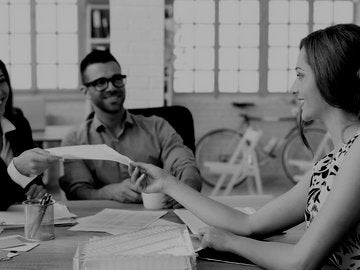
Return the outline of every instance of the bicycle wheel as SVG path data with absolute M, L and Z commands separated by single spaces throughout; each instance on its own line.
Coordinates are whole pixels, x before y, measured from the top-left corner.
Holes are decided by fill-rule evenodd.
M 209 169 L 203 163 L 211 161 L 216 162 L 227 162 L 230 158 L 232 156 L 233 152 L 240 141 L 242 137 L 242 134 L 234 130 L 230 129 L 218 129 L 209 132 L 202 136 L 196 145 L 196 160 L 198 164 L 204 182 L 210 186 L 214 187 L 220 175 L 209 171 Z M 235 185 L 236 186 L 240 184 L 246 177 L 239 178 Z M 225 188 L 226 185 L 224 185 L 220 188 Z
M 310 127 L 304 129 L 304 134 L 306 137 L 312 150 L 307 149 L 302 141 L 299 130 L 296 130 L 286 141 L 283 149 L 282 156 L 282 165 L 285 173 L 289 180 L 295 183 L 299 182 L 306 174 L 312 168 L 313 164 L 333 149 L 332 143 L 330 139 L 326 134 L 326 131 L 320 128 L 314 128 Z

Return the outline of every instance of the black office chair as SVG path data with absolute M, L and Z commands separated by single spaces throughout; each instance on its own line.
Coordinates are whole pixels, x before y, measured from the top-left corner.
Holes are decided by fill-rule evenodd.
M 128 111 L 133 114 L 138 114 L 146 116 L 150 116 L 155 115 L 163 118 L 169 122 L 169 123 L 182 138 L 185 145 L 195 154 L 195 139 L 194 124 L 192 115 L 189 109 L 183 106 L 175 105 L 177 106 L 157 107 L 149 108 L 129 109 Z M 94 111 L 88 115 L 87 119 L 91 119 L 94 115 Z

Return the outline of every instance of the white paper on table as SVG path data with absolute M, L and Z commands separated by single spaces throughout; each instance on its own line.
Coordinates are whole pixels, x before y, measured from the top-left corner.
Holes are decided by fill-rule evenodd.
M 53 155 L 61 157 L 65 159 L 73 159 L 102 160 L 106 160 L 118 162 L 124 164 L 128 166 L 132 161 L 131 159 L 119 153 L 110 147 L 105 144 L 98 144 L 94 145 L 81 145 L 69 146 L 50 148 L 45 149 Z
M 25 222 L 24 205 L 20 204 L 16 204 L 9 207 L 7 211 L 0 211 L 0 225 L 20 226 L 24 226 Z M 72 223 L 74 222 L 70 222 L 70 220 L 78 216 L 70 212 L 66 206 L 55 202 L 54 207 L 54 223 L 57 224 L 63 224 Z
M 32 249 L 40 244 L 39 242 L 32 241 L 28 240 L 22 236 L 18 235 L 12 235 L 4 237 L 0 238 L 3 239 L 15 238 L 20 241 L 24 244 L 21 246 L 19 246 L 7 248 L 2 249 L 2 250 L 18 252 L 26 252 Z
M 184 209 L 178 209 L 174 210 L 174 212 L 189 228 L 192 232 L 194 234 L 199 234 L 199 229 L 204 227 L 208 227 L 210 225 L 208 225 L 188 210 Z M 255 213 L 255 209 L 254 208 L 246 207 L 235 207 L 235 209 L 242 212 L 247 214 L 251 214 Z
M 119 234 L 126 233 L 142 229 L 146 227 L 167 213 L 167 210 L 155 211 L 136 211 L 117 209 L 112 209 L 106 208 L 95 215 L 81 218 L 78 219 L 78 224 L 70 228 L 69 230 L 76 231 L 89 231 L 106 232 L 112 234 Z

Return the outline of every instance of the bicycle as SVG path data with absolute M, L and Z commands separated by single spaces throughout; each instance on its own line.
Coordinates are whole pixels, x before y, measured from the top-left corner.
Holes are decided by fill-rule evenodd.
M 330 137 L 323 128 L 314 126 L 312 122 L 305 125 L 303 132 L 310 146 L 310 150 L 305 146 L 302 140 L 298 123 L 298 116 L 284 117 L 263 117 L 251 116 L 244 112 L 247 108 L 255 106 L 255 103 L 241 103 L 233 102 L 232 105 L 241 110 L 239 115 L 241 119 L 240 126 L 237 130 L 228 128 L 221 128 L 210 131 L 203 135 L 198 141 L 196 145 L 196 159 L 203 177 L 203 181 L 211 187 L 215 186 L 218 179 L 218 175 L 216 175 L 207 170 L 203 163 L 211 161 L 226 163 L 232 155 L 233 151 L 240 141 L 246 129 L 251 126 L 251 121 L 263 121 L 268 122 L 289 121 L 293 121 L 294 125 L 290 129 L 283 138 L 272 137 L 265 145 L 261 140 L 259 144 L 256 148 L 258 162 L 260 167 L 267 163 L 268 161 L 277 157 L 277 153 L 281 150 L 281 164 L 286 176 L 291 182 L 295 184 L 303 178 L 310 169 L 315 161 L 317 161 L 327 153 L 332 150 L 333 146 Z M 237 180 L 234 187 L 239 185 L 248 177 L 245 175 Z M 226 188 L 224 184 L 221 188 Z

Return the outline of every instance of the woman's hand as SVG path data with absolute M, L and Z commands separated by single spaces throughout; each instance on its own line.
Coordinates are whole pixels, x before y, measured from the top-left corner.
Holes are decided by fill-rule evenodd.
M 174 177 L 170 175 L 167 171 L 153 165 L 139 162 L 132 162 L 129 167 L 129 173 L 131 176 L 131 181 L 134 182 L 137 187 L 141 192 L 150 193 L 156 193 L 158 192 L 165 193 L 165 183 L 172 180 Z
M 213 227 L 206 227 L 200 229 L 199 232 L 201 242 L 201 246 L 204 248 L 208 247 L 221 251 L 229 251 L 230 249 L 230 244 L 232 240 L 237 236 L 227 231 L 223 230 Z
M 48 168 L 53 164 L 61 160 L 63 158 L 51 155 L 48 151 L 39 148 L 34 148 L 24 152 L 13 160 L 15 168 L 23 175 L 28 176 L 35 176 L 41 174 L 44 170 Z

